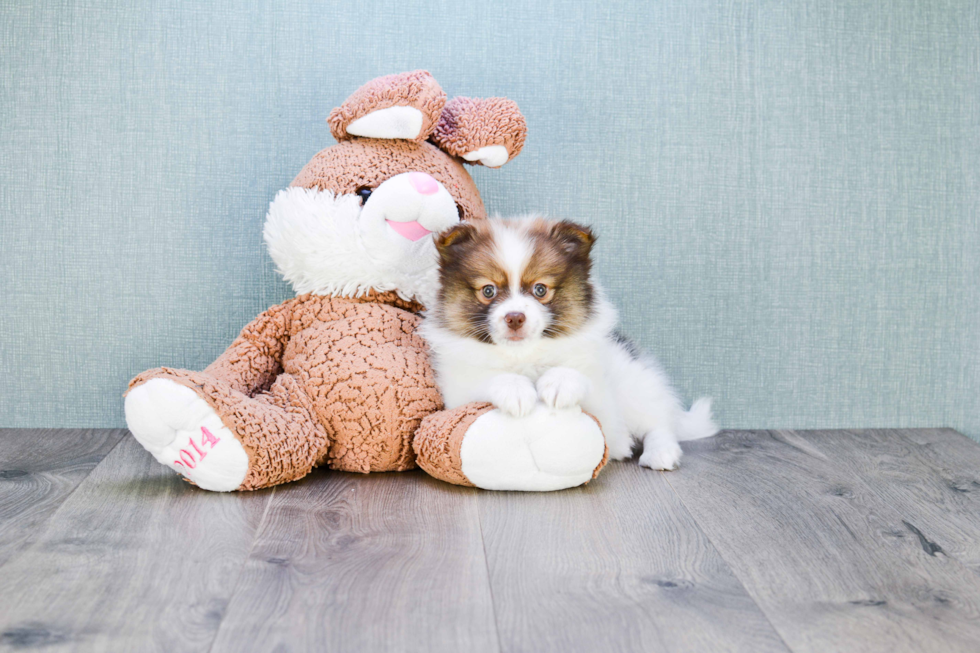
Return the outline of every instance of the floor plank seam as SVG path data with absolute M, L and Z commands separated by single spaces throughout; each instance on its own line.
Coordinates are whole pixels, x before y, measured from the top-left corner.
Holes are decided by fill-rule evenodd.
M 250 560 L 271 508 L 273 499 L 278 486 L 273 486 L 270 491 L 261 517 L 253 534 L 253 539 L 248 552 L 244 558 L 237 575 L 231 592 L 229 593 L 228 600 L 208 649 L 208 653 L 212 653 L 213 648 L 217 641 L 228 613 L 228 609 L 233 599 L 237 593 L 243 577 L 245 569 Z
M 127 429 L 111 429 L 114 431 L 122 431 L 121 435 L 114 445 L 108 450 L 99 462 L 91 468 L 86 476 L 80 480 L 64 498 L 58 508 L 49 516 L 45 522 L 45 528 L 49 521 L 57 515 L 65 504 L 78 490 L 83 484 L 109 457 L 122 443 L 130 433 Z
M 611 463 L 597 485 L 548 495 L 447 488 L 423 477 L 320 475 L 306 482 L 253 493 L 209 493 L 194 487 L 154 461 L 125 428 L 19 432 L 6 441 L 9 462 L 0 463 L 0 512 L 14 516 L 0 528 L 0 599 L 0 648 L 141 650 L 157 642 L 166 650 L 233 651 L 249 649 L 488 651 L 487 614 L 492 618 L 498 653 L 520 650 L 690 650 L 790 653 L 855 650 L 976 652 L 980 634 L 980 446 L 956 431 L 941 429 L 837 429 L 826 431 L 732 431 L 687 450 L 688 459 L 679 472 L 651 472 L 631 463 Z M 483 597 L 471 528 L 476 515 L 488 597 Z M 421 585 L 431 589 L 433 600 L 417 601 Z M 41 451 L 42 440 L 59 443 Z
M 24 549 L 16 552 L 12 557 L 0 564 L 0 570 L 7 566 L 12 562 L 34 548 L 42 538 L 41 537 L 57 515 L 60 513 L 64 506 L 83 484 L 104 462 L 117 447 L 124 441 L 126 436 L 130 432 L 126 429 L 105 429 L 112 431 L 121 431 L 122 433 L 116 442 L 105 454 L 74 487 L 70 492 L 63 497 L 59 505 L 45 518 L 43 522 L 37 530 L 34 540 Z M 102 430 L 100 429 L 89 429 L 92 430 Z
M 706 530 L 701 527 L 696 516 L 688 506 L 683 497 L 670 482 L 670 472 L 658 472 L 664 476 L 668 486 L 684 507 L 707 541 L 726 565 L 745 593 L 753 602 L 779 639 L 787 651 L 793 652 L 794 650 L 788 643 L 783 634 L 777 627 L 764 607 L 760 604 L 758 599 L 745 583 L 729 560 L 725 556 L 710 536 Z
M 484 564 L 486 572 L 488 592 L 490 593 L 492 615 L 497 641 L 497 651 L 503 653 L 502 639 L 500 633 L 500 626 L 498 621 L 496 604 L 494 596 L 488 557 L 480 507 L 481 496 L 478 494 L 476 498 L 478 524 L 480 529 L 481 546 L 484 554 Z
M 916 539 L 923 553 L 931 557 L 940 554 L 951 563 L 968 572 L 977 572 L 971 566 L 957 555 L 951 552 L 952 548 L 948 543 L 945 549 L 938 542 L 932 528 L 925 526 L 925 531 L 910 520 L 914 520 L 922 524 L 928 524 L 932 521 L 921 513 L 914 511 L 909 511 L 898 505 L 881 490 L 880 484 L 874 482 L 873 478 L 867 478 L 862 470 L 846 459 L 842 464 L 851 474 L 855 485 L 859 484 L 865 488 L 870 496 L 874 496 L 892 511 L 902 524 Z M 889 433 L 896 433 L 898 437 L 913 447 L 919 446 L 900 433 L 907 429 L 882 429 Z M 850 529 L 842 522 L 845 528 L 854 536 Z M 854 432 L 850 432 L 855 438 L 859 435 Z

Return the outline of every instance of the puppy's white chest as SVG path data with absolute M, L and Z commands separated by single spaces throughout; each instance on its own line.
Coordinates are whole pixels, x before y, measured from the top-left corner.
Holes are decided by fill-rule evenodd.
M 549 370 L 556 367 L 564 367 L 574 369 L 589 377 L 595 377 L 601 375 L 601 362 L 594 348 L 568 348 L 544 349 L 540 351 L 524 352 L 507 352 L 499 359 L 502 364 L 501 372 L 520 374 L 536 381 Z

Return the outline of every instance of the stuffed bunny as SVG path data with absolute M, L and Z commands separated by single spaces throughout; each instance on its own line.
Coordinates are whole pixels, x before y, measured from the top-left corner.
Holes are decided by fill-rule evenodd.
M 429 73 L 418 71 L 375 79 L 362 87 L 327 118 L 337 144 L 318 153 L 270 205 L 263 234 L 271 256 L 298 296 L 263 312 L 203 373 L 158 367 L 132 379 L 125 400 L 126 421 L 135 438 L 160 461 L 204 489 L 222 491 L 260 489 L 304 477 L 317 465 L 350 472 L 399 471 L 419 466 L 434 476 L 452 483 L 495 489 L 553 490 L 587 483 L 606 461 L 605 443 L 597 422 L 577 409 L 556 411 L 540 405 L 528 418 L 512 418 L 486 404 L 473 404 L 445 412 L 428 359 L 426 344 L 416 332 L 424 305 L 435 300 L 437 285 L 437 259 L 432 235 L 461 221 L 486 220 L 483 202 L 462 161 L 498 168 L 520 153 L 525 137 L 525 120 L 511 100 L 456 98 L 450 101 Z

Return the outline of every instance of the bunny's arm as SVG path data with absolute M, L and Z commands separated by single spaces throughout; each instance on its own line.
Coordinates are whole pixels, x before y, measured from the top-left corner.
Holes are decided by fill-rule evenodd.
M 282 359 L 289 336 L 289 329 L 295 300 L 291 300 L 268 309 L 243 328 L 238 337 L 219 357 L 204 370 L 204 374 L 226 381 L 236 390 L 250 396 L 269 387 L 282 371 Z

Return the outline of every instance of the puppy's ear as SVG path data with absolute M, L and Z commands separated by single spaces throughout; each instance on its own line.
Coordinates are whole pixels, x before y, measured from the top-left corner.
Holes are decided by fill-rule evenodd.
M 445 261 L 451 260 L 454 256 L 454 252 L 458 250 L 459 246 L 472 240 L 476 234 L 476 229 L 473 225 L 465 223 L 459 223 L 450 229 L 439 234 L 435 238 L 435 243 L 441 259 Z
M 494 168 L 502 166 L 519 154 L 524 144 L 526 133 L 526 121 L 514 102 L 506 98 L 494 98 L 478 99 L 463 97 L 455 97 L 446 104 L 431 140 L 444 151 L 467 162 Z
M 332 134 L 338 142 L 357 137 L 410 140 L 420 143 L 427 139 L 435 127 L 446 102 L 446 95 L 429 72 L 422 70 L 375 78 L 355 91 L 340 107 L 334 109 L 328 118 Z
M 569 221 L 559 221 L 552 226 L 551 235 L 561 243 L 563 249 L 569 254 L 587 257 L 590 253 L 596 237 L 590 227 L 585 226 Z

